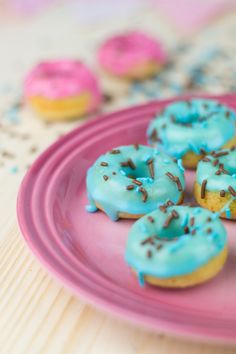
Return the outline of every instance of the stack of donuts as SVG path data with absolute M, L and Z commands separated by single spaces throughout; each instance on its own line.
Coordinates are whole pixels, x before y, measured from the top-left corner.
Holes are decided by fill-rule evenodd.
M 155 117 L 150 123 L 147 130 L 147 146 L 136 144 L 117 147 L 99 157 L 87 172 L 87 188 L 89 203 L 86 210 L 93 212 L 100 210 L 106 213 L 112 220 L 125 219 L 138 219 L 130 229 L 125 254 L 125 260 L 137 276 L 141 285 L 147 283 L 163 287 L 187 287 L 202 283 L 214 277 L 222 268 L 227 258 L 227 237 L 225 228 L 220 218 L 236 219 L 236 113 L 230 108 L 214 100 L 197 98 L 183 101 L 177 101 L 166 106 L 161 112 L 157 112 Z M 199 206 L 184 205 L 185 181 L 185 168 L 196 169 L 196 174 L 193 193 Z

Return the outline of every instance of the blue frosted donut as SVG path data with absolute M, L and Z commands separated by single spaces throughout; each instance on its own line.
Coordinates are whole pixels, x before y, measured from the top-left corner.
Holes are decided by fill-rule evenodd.
M 202 159 L 197 166 L 196 177 L 194 188 L 195 197 L 200 205 L 215 212 L 222 212 L 222 216 L 231 219 L 236 219 L 236 151 L 235 147 L 230 149 L 225 149 L 214 152 Z
M 224 147 L 229 147 L 235 144 L 236 126 L 235 128 L 236 114 L 231 109 L 213 100 L 205 99 L 191 99 L 193 100 L 179 101 L 167 105 L 163 111 L 157 114 L 156 118 L 150 123 L 147 133 L 149 142 L 153 145 L 157 145 L 170 155 L 176 158 L 182 158 L 184 167 L 196 167 L 198 160 L 206 154 L 214 150 Z
M 151 284 L 166 287 L 183 287 L 195 285 L 211 278 L 221 269 L 226 259 L 227 253 L 227 241 L 225 228 L 220 220 L 216 215 L 205 209 L 199 207 L 177 206 L 173 206 L 163 205 L 160 209 L 156 210 L 149 214 L 144 216 L 133 224 L 129 232 L 125 256 L 127 263 L 138 276 L 140 284 L 143 285 L 145 281 Z
M 136 144 L 128 146 L 121 146 L 99 157 L 92 167 L 88 170 L 86 179 L 89 204 L 86 209 L 91 212 L 101 209 L 113 220 L 120 218 L 137 218 L 156 209 L 158 205 L 160 205 L 170 200 L 175 204 L 181 203 L 183 197 L 183 193 L 185 185 L 184 179 L 183 168 L 163 152 L 157 152 L 150 147 Z

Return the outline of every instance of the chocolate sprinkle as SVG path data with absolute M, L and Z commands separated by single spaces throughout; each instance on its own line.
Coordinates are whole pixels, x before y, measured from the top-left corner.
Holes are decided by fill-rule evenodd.
M 142 198 L 143 202 L 146 202 L 148 197 L 148 194 L 145 188 L 141 187 L 140 186 L 139 190 L 142 194 Z
M 163 226 L 163 228 L 167 228 L 173 219 L 178 218 L 179 216 L 179 215 L 174 209 L 169 216 L 167 218 Z
M 154 178 L 155 174 L 154 173 L 154 166 L 153 161 L 155 160 L 152 159 L 150 160 L 147 161 L 147 162 L 151 178 L 155 179 Z
M 220 193 L 220 197 L 225 197 L 225 193 L 226 195 L 225 190 L 221 190 Z
M 224 169 L 224 164 L 220 163 L 219 165 L 219 169 L 217 170 L 215 174 L 218 175 L 222 174 L 220 173 L 229 174 L 229 172 Z
M 118 149 L 113 149 L 115 150 L 111 150 L 110 153 L 111 154 L 120 154 L 120 150 Z
M 228 189 L 230 193 L 232 196 L 236 196 L 236 192 L 234 188 L 231 186 L 229 186 Z
M 138 180 L 134 179 L 133 178 L 132 182 L 137 185 L 140 186 L 142 185 L 142 182 Z
M 116 172 L 114 171 L 111 173 L 114 175 L 116 175 Z
M 174 203 L 170 200 L 169 200 L 164 204 L 159 207 L 159 209 L 164 213 L 168 212 L 167 211 L 167 208 L 174 205 Z
M 8 151 L 4 150 L 2 153 L 2 156 L 8 158 L 14 158 L 15 156 L 15 155 Z
M 167 209 L 165 205 L 161 205 L 160 207 L 159 205 L 159 209 L 164 213 L 168 212 L 167 211 Z
M 184 231 L 186 234 L 189 233 L 189 228 L 190 227 L 186 226 L 184 227 Z
M 212 231 L 211 227 L 210 229 L 209 227 L 206 231 L 207 233 L 211 233 Z
M 105 104 L 106 103 L 111 103 L 113 100 L 114 99 L 113 96 L 108 93 L 104 93 L 102 97 Z
M 230 149 L 230 151 L 234 151 L 236 148 L 236 146 L 232 146 Z
M 126 189 L 129 190 L 133 190 L 134 188 L 134 186 L 133 185 L 130 185 L 126 186 Z
M 152 254 L 151 250 L 148 250 L 147 253 L 147 257 L 150 258 L 151 258 Z
M 173 209 L 172 214 L 174 218 L 178 218 L 179 216 L 179 215 L 175 209 L 174 211 Z
M 152 216 L 148 216 L 148 220 L 152 223 L 154 223 L 155 220 L 154 220 Z
M 219 163 L 219 159 L 215 159 L 212 163 L 213 166 L 215 166 Z
M 106 162 L 101 162 L 100 165 L 106 167 L 104 166 L 108 166 L 108 163 Z
M 203 156 L 204 155 L 206 154 L 206 150 L 205 150 L 202 148 L 201 147 L 200 152 Z
M 131 159 L 126 160 L 128 161 L 122 162 L 119 164 L 123 167 L 129 167 L 134 170 L 135 168 L 136 170 L 136 167 L 132 159 Z
M 206 220 L 207 222 L 211 222 L 212 221 L 211 217 L 208 217 Z
M 201 161 L 206 162 L 210 162 L 211 160 L 207 157 L 205 157 L 201 159 Z
M 204 199 L 205 198 L 205 194 L 206 190 L 207 181 L 208 180 L 204 179 L 201 186 L 201 199 Z
M 196 233 L 196 229 L 195 229 L 191 231 L 191 235 L 195 235 Z
M 164 246 L 162 244 L 158 244 L 156 247 L 157 250 L 159 250 Z
M 190 226 L 193 226 L 195 222 L 195 218 L 193 217 L 191 217 L 190 220 Z
M 223 151 L 216 153 L 212 153 L 212 155 L 216 158 L 223 156 L 225 156 L 229 154 L 229 152 L 227 151 Z
M 110 178 L 106 175 L 103 175 L 103 179 L 106 181 Z
M 166 174 L 172 181 L 176 183 L 178 190 L 178 191 L 182 191 L 183 189 L 180 181 L 178 177 L 173 175 L 172 173 L 168 172 Z
M 151 140 L 155 142 L 158 142 L 158 137 L 156 129 L 153 129 L 153 130 L 150 136 Z
M 141 242 L 141 245 L 145 245 L 145 244 L 149 243 L 153 245 L 154 245 L 154 242 L 153 237 L 155 236 L 151 236 L 145 239 Z
M 139 150 L 139 144 L 134 144 L 134 146 L 135 150 Z

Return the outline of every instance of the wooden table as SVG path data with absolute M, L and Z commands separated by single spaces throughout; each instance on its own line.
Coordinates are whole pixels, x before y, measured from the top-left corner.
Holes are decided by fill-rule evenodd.
M 21 81 L 25 73 L 39 58 L 60 56 L 81 56 L 91 62 L 91 50 L 95 48 L 96 40 L 105 36 L 116 28 L 121 29 L 120 21 L 110 24 L 106 31 L 101 26 L 96 29 L 78 31 L 78 24 L 70 23 L 70 27 L 63 19 L 59 10 L 54 15 L 50 13 L 32 21 L 6 24 L 0 32 L 2 55 L 1 80 L 14 86 L 10 89 L 0 85 L 1 97 L 0 107 L 3 118 L 0 134 L 0 231 L 0 354 L 35 354 L 39 353 L 66 354 L 130 353 L 187 354 L 201 353 L 212 354 L 224 353 L 228 354 L 236 352 L 235 348 L 189 342 L 172 338 L 167 335 L 152 333 L 112 317 L 94 308 L 81 299 L 73 296 L 52 278 L 47 273 L 30 253 L 23 241 L 16 222 L 15 203 L 19 184 L 28 166 L 40 152 L 60 135 L 81 123 L 46 125 L 32 115 L 26 106 L 15 113 L 9 111 L 19 99 L 18 95 Z M 131 20 L 127 27 L 137 25 L 161 33 L 169 44 L 179 37 L 157 17 L 154 22 L 153 14 L 146 12 Z M 122 85 L 113 91 L 125 96 L 126 85 Z M 114 107 L 105 108 L 109 110 L 119 106 L 119 98 Z M 51 16 L 55 16 L 54 23 L 51 27 Z M 75 49 L 75 42 L 80 44 Z

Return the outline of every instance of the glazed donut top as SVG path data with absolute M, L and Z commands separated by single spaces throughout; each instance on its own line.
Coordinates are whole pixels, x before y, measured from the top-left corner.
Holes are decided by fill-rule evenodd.
M 125 257 L 128 264 L 137 271 L 141 285 L 143 285 L 144 275 L 151 275 L 160 278 L 166 278 L 184 275 L 191 273 L 207 263 L 213 257 L 222 251 L 226 244 L 226 232 L 221 220 L 208 210 L 199 207 L 177 206 L 162 206 L 161 208 L 143 217 L 133 224 L 129 233 L 126 249 Z
M 185 101 L 179 101 L 169 104 L 150 124 L 147 132 L 150 143 L 158 143 L 168 153 L 176 158 L 180 158 L 188 151 L 192 151 L 197 154 L 213 151 L 220 148 L 235 136 L 235 130 L 236 113 L 229 108 L 213 100 L 205 99 L 193 99 Z
M 124 146 L 116 148 L 104 155 L 100 156 L 91 168 L 87 171 L 87 185 L 88 197 L 90 204 L 86 209 L 91 212 L 96 211 L 96 207 L 95 203 L 99 204 L 108 216 L 113 220 L 117 220 L 120 212 L 131 214 L 145 214 L 157 208 L 157 206 L 166 202 L 170 199 L 175 204 L 181 199 L 185 184 L 183 171 L 180 164 L 175 163 L 172 158 L 147 146 L 134 144 L 136 145 Z
M 234 146 L 233 148 L 229 149 L 225 149 L 212 153 L 201 160 L 198 165 L 196 173 L 196 178 L 197 182 L 201 185 L 203 184 L 205 189 L 212 191 L 219 192 L 221 197 L 224 197 L 226 193 L 230 193 L 232 197 L 236 197 L 236 150 Z
M 84 92 L 90 92 L 93 96 L 96 102 L 100 101 L 101 97 L 101 93 L 96 79 L 93 73 L 81 62 L 77 60 L 56 60 L 54 61 L 47 61 L 39 63 L 28 75 L 25 80 L 24 89 L 26 97 L 39 96 L 43 96 L 50 99 L 57 99 L 76 96 Z
M 156 40 L 141 32 L 137 31 L 132 31 L 127 33 L 115 36 L 107 40 L 100 48 L 98 52 L 98 59 L 101 65 L 102 66 L 109 71 L 118 75 L 125 74 L 136 65 L 142 64 L 150 61 L 155 63 L 164 64 L 167 60 L 167 56 L 161 44 Z

